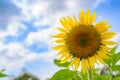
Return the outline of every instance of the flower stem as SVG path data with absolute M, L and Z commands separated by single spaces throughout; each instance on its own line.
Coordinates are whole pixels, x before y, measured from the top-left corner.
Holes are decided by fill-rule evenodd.
M 111 68 L 109 72 L 110 74 L 110 80 L 113 80 L 113 75 L 112 77 L 113 72 Z
M 92 72 L 91 68 L 89 69 L 88 70 L 88 80 L 93 80 L 92 77 Z

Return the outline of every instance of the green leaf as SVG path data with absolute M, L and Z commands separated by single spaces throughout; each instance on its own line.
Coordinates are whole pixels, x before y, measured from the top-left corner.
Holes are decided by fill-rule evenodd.
M 0 77 L 6 77 L 7 75 L 3 73 L 0 73 Z
M 60 60 L 54 59 L 54 64 L 60 67 L 69 67 L 67 66 L 71 63 L 68 62 L 64 63 L 60 63 Z
M 116 46 L 110 50 L 110 52 L 111 54 L 115 54 L 115 52 L 118 46 Z
M 120 52 L 116 54 L 117 58 L 117 62 L 118 61 L 120 60 Z
M 82 80 L 80 76 L 77 76 L 79 75 L 75 72 L 67 69 L 64 69 L 60 70 L 54 74 L 50 80 Z
M 120 80 L 120 76 L 116 76 L 118 77 L 113 78 L 113 80 Z
M 114 53 L 112 60 L 114 66 L 120 59 L 120 52 L 115 54 Z
M 120 65 L 115 65 L 113 68 L 114 71 L 120 71 Z
M 94 80 L 109 80 L 109 76 L 107 75 L 95 75 L 93 76 Z
M 7 75 L 4 73 L 2 73 L 6 70 L 5 69 L 1 69 L 3 70 L 0 70 L 0 77 L 4 77 L 9 76 Z
M 88 78 L 87 74 L 83 74 L 83 72 L 80 72 L 80 74 L 82 78 L 82 80 L 88 80 Z
M 110 67 L 113 67 L 116 63 L 120 57 L 120 55 L 115 53 L 117 48 L 117 46 L 113 47 L 115 48 L 112 48 L 110 52 L 112 55 L 110 59 L 105 59 L 106 64 Z
M 8 76 L 4 73 L 0 72 L 0 77 L 5 77 Z
M 113 66 L 110 64 L 114 61 L 112 61 L 112 55 L 110 59 L 104 59 L 105 62 L 108 66 L 109 67 Z

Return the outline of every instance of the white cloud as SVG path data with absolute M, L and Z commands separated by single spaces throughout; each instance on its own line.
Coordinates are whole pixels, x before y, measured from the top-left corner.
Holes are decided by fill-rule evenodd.
M 28 45 L 28 46 L 33 44 L 36 43 L 42 43 L 40 42 L 44 43 L 48 44 L 48 46 L 51 41 L 51 35 L 52 37 L 53 33 L 56 33 L 52 30 L 55 30 L 53 28 L 49 28 L 47 29 L 39 30 L 36 32 L 30 32 L 26 39 L 24 43 Z M 47 47 L 47 46 L 46 45 L 46 47 Z
M 12 69 L 13 67 L 15 69 L 16 68 L 20 69 L 24 67 L 24 66 L 27 62 L 31 62 L 37 59 L 43 60 L 43 61 L 52 63 L 52 60 L 54 56 L 54 52 L 39 53 L 37 53 L 33 52 L 33 53 L 28 50 L 28 49 L 24 47 L 25 46 L 19 43 L 11 43 L 6 45 L 2 43 L 0 43 L 0 56 L 1 54 L 0 59 L 3 61 L 0 61 L 0 64 L 3 66 L 0 66 L 2 68 L 4 68 L 8 70 L 8 71 Z
M 5 0 L 0 0 L 0 12 L 1 10 L 0 17 L 0 30 L 5 30 L 8 26 L 10 22 L 11 24 L 11 22 L 13 18 L 18 16 L 19 14 L 20 16 L 20 8 L 16 6 L 16 5 L 11 2 L 13 1 Z
M 4 40 L 6 36 L 15 36 L 15 37 L 19 36 L 22 32 L 23 29 L 23 31 L 26 30 L 26 26 L 24 25 L 20 22 L 19 23 L 19 19 L 18 21 L 15 17 L 12 21 L 11 19 L 11 21 L 8 26 L 7 26 L 5 30 L 1 30 L 0 32 L 1 36 L 0 34 L 0 39 L 3 41 Z
M 22 12 L 24 17 L 23 18 L 23 19 L 28 21 L 33 19 L 37 20 L 34 22 L 35 26 L 46 25 L 53 25 L 55 24 L 57 19 L 58 19 L 62 16 L 65 16 L 66 14 L 68 15 L 72 15 L 77 12 L 78 13 L 81 9 L 85 9 L 85 10 L 89 8 L 93 9 L 97 7 L 100 3 L 105 2 L 105 0 L 100 0 L 92 1 L 88 0 L 90 1 L 86 0 L 75 0 L 77 1 L 71 0 L 36 0 L 32 2 L 31 2 L 28 0 L 21 0 L 21 4 L 19 1 L 20 0 L 14 0 L 14 3 L 18 6 L 22 8 Z
M 22 32 L 22 31 L 26 29 L 26 27 L 21 21 L 21 15 L 20 17 L 21 13 L 21 9 L 17 6 L 11 1 L 7 0 L 0 0 L 0 12 L 1 10 L 0 17 L 0 40 L 3 41 L 4 41 L 6 36 L 12 36 L 16 37 L 20 35 Z
M 0 45 L 1 47 L 0 48 L 0 52 L 1 56 L 0 57 L 2 60 L 0 63 L 2 66 L 9 70 L 10 69 L 14 67 L 14 68 L 18 68 L 23 66 L 24 62 L 24 61 L 27 57 L 26 58 L 28 51 L 25 49 L 24 49 L 22 45 L 18 43 L 11 43 L 6 45 L 1 43 Z

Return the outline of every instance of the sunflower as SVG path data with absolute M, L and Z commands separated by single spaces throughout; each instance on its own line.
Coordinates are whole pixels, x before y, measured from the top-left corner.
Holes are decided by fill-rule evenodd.
M 94 12 L 91 16 L 90 13 L 90 8 L 85 14 L 83 9 L 79 15 L 79 19 L 80 21 L 77 20 L 75 16 L 74 16 L 73 20 L 71 17 L 67 16 L 68 17 L 63 17 L 60 19 L 60 23 L 61 23 L 63 27 L 57 27 L 56 29 L 60 30 L 58 31 L 60 32 L 52 37 L 57 39 L 55 41 L 57 44 L 57 46 L 54 46 L 52 49 L 60 51 L 56 54 L 61 56 L 60 57 L 61 62 L 59 63 L 64 63 L 68 61 L 70 61 L 69 67 L 70 69 L 71 65 L 76 72 L 81 65 L 82 72 L 85 73 L 87 69 L 94 68 L 94 64 L 99 62 L 103 64 L 105 64 L 104 59 L 109 59 L 111 54 L 110 55 L 109 51 L 111 48 L 108 47 L 117 43 L 110 40 L 110 38 L 114 38 L 112 37 L 116 34 L 113 32 L 109 32 L 108 29 L 112 27 L 111 26 L 107 24 L 106 20 L 101 21 L 96 24 L 93 24 L 95 20 L 96 16 L 96 12 Z

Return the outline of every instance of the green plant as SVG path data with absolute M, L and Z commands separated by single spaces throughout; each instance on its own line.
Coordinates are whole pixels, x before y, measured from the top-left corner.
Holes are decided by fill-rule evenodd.
M 120 71 L 120 65 L 116 64 L 120 59 L 120 52 L 118 52 L 116 53 L 117 46 L 116 46 L 109 52 L 112 54 L 110 59 L 109 60 L 105 60 L 106 63 L 108 68 L 110 79 L 111 80 L 113 80 L 113 72 L 116 71 Z M 119 77 L 119 79 L 120 79 L 120 78 Z

